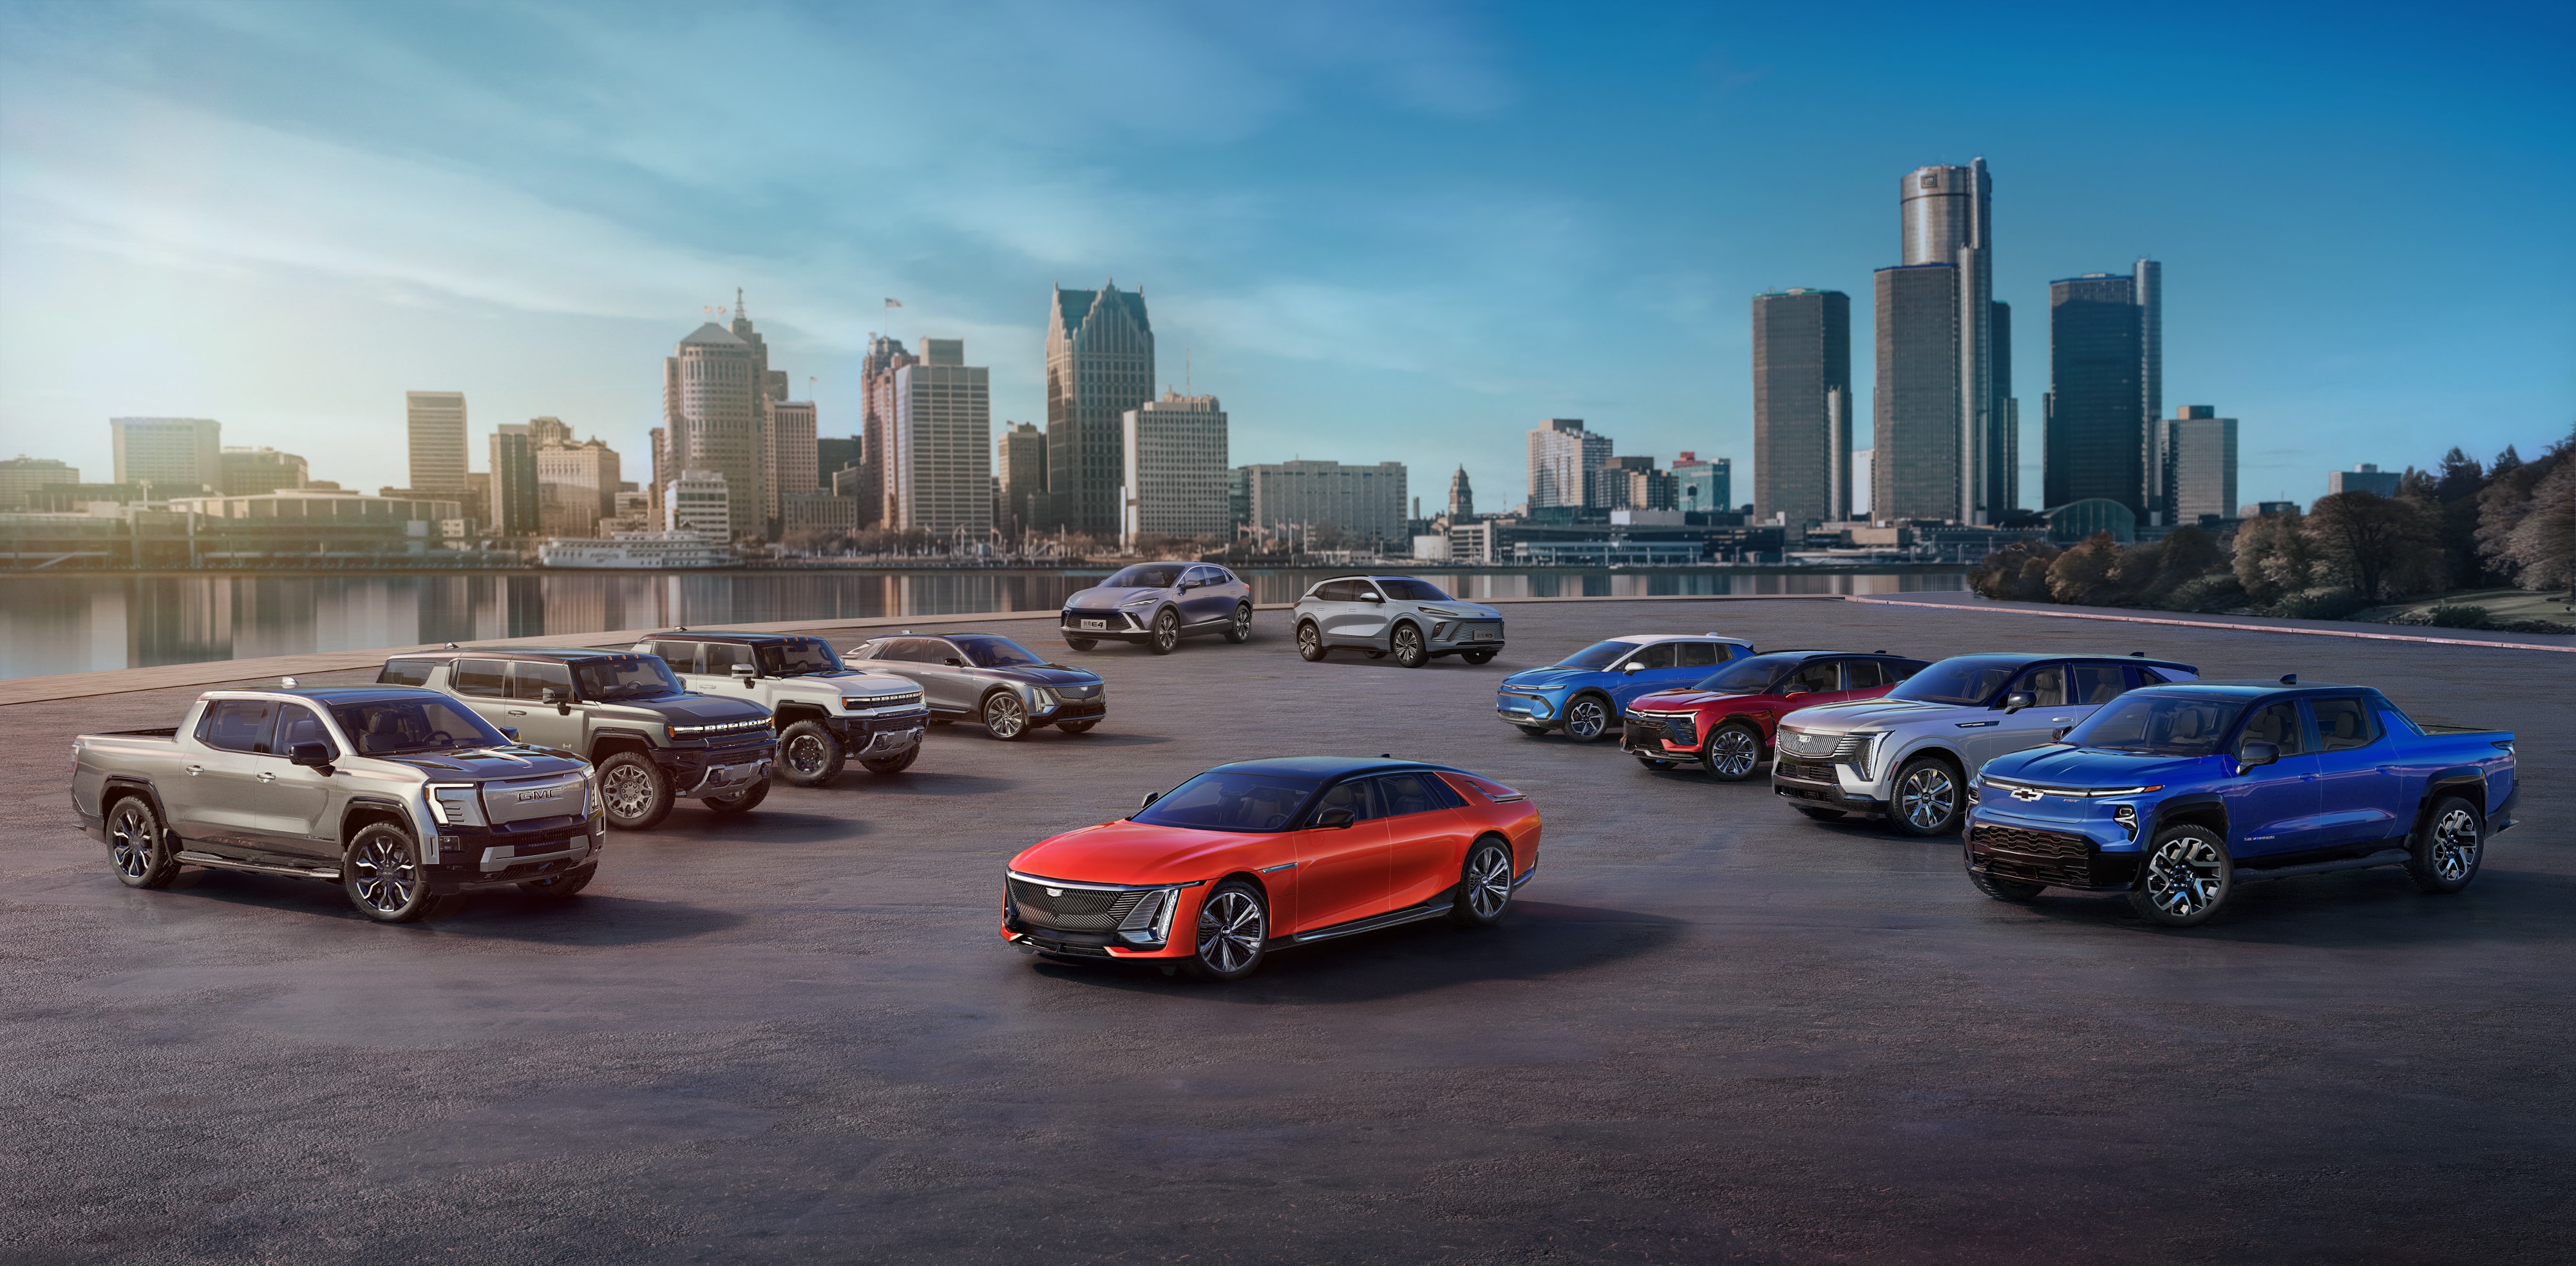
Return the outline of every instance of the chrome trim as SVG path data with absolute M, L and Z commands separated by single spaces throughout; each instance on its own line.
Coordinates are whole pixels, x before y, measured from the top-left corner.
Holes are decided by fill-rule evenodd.
M 316 879 L 337 882 L 341 879 L 340 870 L 259 863 L 227 858 L 195 851 L 180 851 L 175 860 L 188 864 L 209 868 Z
M 1076 882 L 1032 875 L 1005 868 L 1007 878 L 1047 888 L 1074 889 L 1093 891 L 1120 892 L 1191 888 L 1204 885 L 1206 880 L 1125 885 Z
M 479 869 L 487 873 L 494 873 L 515 866 L 581 857 L 590 850 L 586 835 L 564 841 L 568 847 L 553 853 L 515 856 L 500 856 L 516 846 L 507 845 L 487 847 L 480 858 Z
M 1275 873 L 1294 869 L 1298 866 L 1298 862 L 1293 861 L 1279 865 L 1260 869 L 1257 873 L 1266 874 Z
M 711 765 L 704 772 L 699 782 L 688 790 L 675 792 L 675 798 L 699 798 L 715 784 L 716 774 L 722 770 L 751 769 L 753 774 L 737 783 L 730 781 L 721 785 L 727 788 L 741 788 L 757 782 L 769 774 L 771 762 L 765 759 L 746 764 Z
M 2149 786 L 2145 785 L 2105 789 L 2083 789 L 2019 782 L 1990 777 L 1980 780 L 1984 786 L 2009 793 L 2016 800 L 2027 802 L 2050 796 L 2076 800 L 2102 798 L 2114 798 L 2144 794 L 2161 789 L 2161 785 Z M 2031 794 L 2024 796 L 2025 790 Z
M 1514 878 L 1513 885 L 1516 889 L 1533 879 L 1538 872 L 1538 865 L 1534 862 L 1531 868 Z

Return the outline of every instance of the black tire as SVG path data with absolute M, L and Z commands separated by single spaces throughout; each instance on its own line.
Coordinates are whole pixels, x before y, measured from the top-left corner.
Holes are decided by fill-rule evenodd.
M 1958 768 L 1939 756 L 1924 755 L 1911 759 L 1899 771 L 1885 817 L 1891 830 L 1901 836 L 1924 838 L 1957 834 L 1964 819 L 1964 780 Z
M 569 898 L 582 892 L 596 876 L 597 866 L 595 862 L 571 871 L 519 883 L 519 890 L 531 896 L 549 899 Z
M 2145 920 L 2167 927 L 2190 927 L 2206 921 L 2217 913 L 2233 890 L 2233 868 L 2224 839 L 2211 829 L 2195 824 L 2182 824 L 2157 833 L 2145 854 L 2138 885 L 2127 894 L 2134 910 Z
M 1057 723 L 1057 728 L 1064 733 L 1072 735 L 1080 735 L 1088 732 L 1098 725 L 1099 721 L 1095 719 L 1091 720 L 1067 721 Z
M 776 767 L 778 777 L 792 785 L 803 787 L 819 786 L 829 782 L 843 772 L 847 756 L 846 748 L 829 727 L 819 721 L 801 720 L 788 726 L 782 733 L 778 743 Z
M 1398 665 L 1407 668 L 1419 668 L 1425 666 L 1431 659 L 1420 627 L 1406 621 L 1397 625 L 1390 636 L 1391 650 Z
M 1329 651 L 1322 641 L 1319 628 L 1311 622 L 1301 622 L 1296 629 L 1296 642 L 1300 657 L 1309 662 L 1319 662 L 1325 659 Z
M 1097 639 L 1071 637 L 1067 637 L 1063 639 L 1069 648 L 1077 652 L 1086 652 L 1094 649 L 1097 645 Z
M 1256 970 L 1266 951 L 1267 927 L 1266 903 L 1257 889 L 1238 878 L 1219 883 L 1203 904 L 1193 925 L 1194 951 L 1184 967 L 1193 977 L 1201 980 L 1226 981 L 1241 979 Z
M 342 884 L 351 904 L 364 916 L 379 923 L 407 923 L 426 917 L 444 903 L 430 893 L 418 847 L 411 833 L 390 823 L 378 821 L 359 828 L 346 848 L 342 864 Z
M 1496 652 L 1489 650 L 1471 650 L 1460 653 L 1460 658 L 1465 662 L 1471 665 L 1482 665 L 1491 661 L 1495 656 Z
M 1471 846 L 1462 865 L 1462 878 L 1449 918 L 1451 924 L 1462 927 L 1488 927 L 1499 921 L 1508 908 L 1514 892 L 1514 873 L 1512 852 L 1503 840 L 1490 836 L 1479 839 Z
M 1701 752 L 1701 762 L 1713 778 L 1721 781 L 1738 782 L 1752 778 L 1762 763 L 1764 748 L 1759 731 L 1742 720 L 1729 720 L 1713 728 Z
M 121 884 L 132 888 L 155 889 L 166 887 L 181 869 L 168 836 L 149 799 L 141 795 L 129 795 L 109 803 L 105 815 L 105 830 L 108 836 L 112 866 Z
M 1225 633 L 1226 641 L 1235 644 L 1243 644 L 1251 640 L 1253 610 L 1249 602 L 1238 605 L 1232 621 Z
M 1971 870 L 1968 875 L 1975 887 L 1990 898 L 2008 903 L 2023 904 L 2032 901 L 2043 891 L 2044 885 L 2002 879 Z
M 613 754 L 598 766 L 603 802 L 609 824 L 621 830 L 649 830 L 660 824 L 671 810 L 675 796 L 668 778 L 650 758 L 641 753 L 629 751 Z
M 1025 737 L 1031 729 L 1025 704 L 1010 690 L 996 690 L 986 697 L 979 711 L 989 736 L 1000 741 L 1013 741 Z
M 861 756 L 860 761 L 863 768 L 876 775 L 890 775 L 900 773 L 909 768 L 917 759 L 923 747 L 917 743 L 897 754 L 882 756 Z
M 1561 727 L 1570 740 L 1580 743 L 1597 742 L 1610 735 L 1617 717 L 1616 711 L 1608 698 L 1599 694 L 1585 693 L 1576 695 L 1567 705 Z
M 748 812 L 764 801 L 771 788 L 772 780 L 764 778 L 747 789 L 730 796 L 702 798 L 702 802 L 709 810 L 722 814 L 739 814 Z
M 1810 819 L 1818 821 L 1838 821 L 1844 819 L 1847 815 L 1846 811 L 1801 804 L 1792 806 L 1799 812 Z
M 1148 647 L 1155 655 L 1168 655 L 1176 649 L 1181 639 L 1180 620 L 1176 609 L 1166 607 L 1155 616 L 1150 627 Z
M 2421 830 L 2416 833 L 2406 871 L 2423 894 L 2444 895 L 2461 891 L 2474 879 L 2482 863 L 2484 832 L 2483 818 L 2468 800 L 2447 794 L 2435 800 Z

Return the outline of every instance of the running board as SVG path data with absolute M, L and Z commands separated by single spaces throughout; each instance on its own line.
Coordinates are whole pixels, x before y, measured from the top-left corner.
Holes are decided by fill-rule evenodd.
M 1428 904 L 1313 931 L 1298 934 L 1279 940 L 1276 944 L 1287 946 L 1301 945 L 1348 935 L 1400 926 L 1446 915 L 1453 907 L 1445 895 L 1433 899 L 1441 904 Z
M 2412 859 L 2411 851 L 2403 848 L 2381 850 L 2367 855 L 2266 869 L 2239 868 L 2234 877 L 2246 883 L 2306 875 L 2353 870 L 2406 863 Z
M 341 877 L 340 871 L 252 862 L 227 858 L 205 853 L 182 850 L 175 859 L 184 864 L 219 869 L 339 882 Z

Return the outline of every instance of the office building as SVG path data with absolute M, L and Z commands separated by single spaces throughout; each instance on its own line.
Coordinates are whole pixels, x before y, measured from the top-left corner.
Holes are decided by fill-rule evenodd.
M 486 526 L 492 534 L 502 537 L 521 537 L 535 534 L 539 529 L 539 491 L 535 451 L 527 424 L 502 424 L 488 438 L 489 462 L 489 493 Z
M 236 447 L 226 446 L 219 453 L 220 491 L 226 496 L 248 496 L 301 488 L 308 484 L 308 464 L 305 458 L 266 447 Z
M 1671 510 L 1676 508 L 1677 485 L 1670 473 L 1655 470 L 1653 458 L 1642 456 L 1615 456 L 1607 459 L 1592 475 L 1585 503 L 1591 508 L 1613 510 Z
M 2169 525 L 2193 521 L 2176 518 L 2166 496 L 2172 478 L 2167 470 L 2168 454 L 2162 446 L 2164 413 L 2162 399 L 2161 263 L 2141 257 L 2132 264 L 2132 298 L 2140 310 L 2140 414 L 2142 421 L 2142 460 L 2148 516 L 2145 522 Z
M 1906 174 L 1901 185 L 1902 263 L 1874 274 L 1877 379 L 1873 405 L 1874 484 L 1869 498 L 1880 516 L 1985 524 L 2011 512 L 2018 504 L 2017 408 L 2011 398 L 2008 307 L 1992 298 L 1991 178 L 1981 157 L 1964 166 L 1927 166 Z
M 1592 477 L 1612 455 L 1613 441 L 1609 436 L 1588 431 L 1581 419 L 1550 418 L 1527 434 L 1529 482 L 1528 510 L 1556 507 L 1585 508 L 1592 485 Z
M 409 391 L 405 395 L 409 462 L 408 473 L 409 487 L 426 494 L 463 497 L 468 491 L 468 437 L 466 402 L 462 392 L 436 391 Z
M 1731 459 L 1722 457 L 1703 459 L 1693 451 L 1683 450 L 1672 464 L 1671 471 L 1675 481 L 1675 507 L 1686 512 L 1732 512 Z
M 894 370 L 891 424 L 888 436 L 889 481 L 886 494 L 887 526 L 904 530 L 921 530 L 942 536 L 965 532 L 979 535 L 990 530 L 992 509 L 989 368 L 965 365 L 962 339 L 923 339 L 919 361 Z
M 2213 406 L 2186 405 L 2178 407 L 2173 418 L 2160 420 L 2155 448 L 2164 485 L 2156 501 L 2167 509 L 2173 525 L 2196 525 L 2206 520 L 2231 518 L 2238 506 L 2238 420 L 2217 417 Z
M 816 440 L 816 487 L 820 490 L 831 490 L 836 472 L 863 464 L 865 459 L 864 439 L 858 434 L 846 438 L 818 436 Z
M 1015 539 L 1033 527 L 1044 508 L 1047 472 L 1046 435 L 1037 425 L 1030 423 L 1007 423 L 997 440 L 994 472 L 997 501 L 995 527 Z
M 681 341 L 664 364 L 664 446 L 660 469 L 724 475 L 732 537 L 764 535 L 769 521 L 773 404 L 786 402 L 787 374 L 770 368 L 765 340 L 748 319 L 739 294 L 730 328 L 708 321 Z
M 1755 517 L 1765 522 L 1777 517 L 1792 525 L 1848 517 L 1850 505 L 1851 395 L 1849 296 L 1835 290 L 1791 289 L 1755 295 L 1752 314 Z
M 1292 528 L 1309 540 L 1335 532 L 1358 544 L 1408 541 L 1406 514 L 1406 467 L 1395 461 L 1363 466 L 1327 461 L 1300 461 L 1245 466 L 1251 528 L 1269 533 Z
M 538 531 L 552 537 L 590 537 L 601 520 L 619 517 L 618 500 L 622 474 L 620 456 L 595 436 L 578 444 L 562 438 L 533 449 L 538 491 Z M 528 426 L 532 441 L 536 435 L 540 419 Z
M 2347 471 L 2343 470 L 2329 472 L 2329 495 L 2350 492 L 2366 492 L 2386 497 L 2395 495 L 2402 477 L 2399 472 L 2383 471 L 2373 463 L 2362 463 Z
M 0 510 L 13 510 L 25 506 L 36 489 L 52 485 L 76 485 L 80 483 L 80 470 L 57 459 L 34 459 L 21 454 L 16 458 L 0 462 Z
M 765 437 L 766 475 L 764 482 L 765 516 L 773 522 L 782 522 L 783 497 L 816 492 L 820 486 L 816 407 L 813 401 L 780 400 L 771 402 Z
M 210 419 L 128 417 L 111 419 L 114 483 L 149 483 L 155 498 L 196 495 L 221 488 L 220 423 Z
M 671 478 L 663 492 L 662 520 L 669 531 L 693 533 L 717 541 L 730 541 L 734 521 L 728 485 L 722 473 L 683 470 Z
M 574 442 L 574 433 L 571 427 L 556 417 L 546 416 L 531 419 L 527 426 L 531 444 L 540 449 L 550 444 L 570 444 Z
M 1106 538 L 1119 531 L 1124 413 L 1153 399 L 1155 347 L 1143 292 L 1120 292 L 1112 282 L 1098 291 L 1054 288 L 1047 337 L 1047 447 L 1050 526 Z
M 1453 524 L 1475 520 L 1474 501 L 1472 487 L 1467 473 L 1462 464 L 1454 473 L 1450 482 L 1445 510 L 1446 515 Z
M 1122 417 L 1122 542 L 1131 546 L 1143 538 L 1225 536 L 1232 531 L 1227 497 L 1228 419 L 1215 395 L 1180 395 L 1167 390 L 1162 397 L 1127 411 Z
M 886 492 L 893 473 L 888 455 L 888 440 L 892 432 L 895 409 L 895 372 L 917 360 L 899 340 L 881 335 L 872 335 L 862 363 L 863 403 L 862 436 L 864 447 L 863 467 L 867 473 L 860 496 L 859 514 L 863 525 L 884 527 L 890 522 L 891 504 Z
M 1231 527 L 1237 529 L 1248 528 L 1251 523 L 1251 500 L 1249 467 L 1230 467 L 1227 473 L 1228 502 Z
M 857 529 L 856 504 L 852 498 L 819 491 L 808 490 L 787 494 L 781 498 L 781 537 L 792 542 L 801 539 L 809 543 L 816 538 L 834 538 Z
M 2128 507 L 2138 523 L 2150 523 L 2151 417 L 2142 411 L 2151 395 L 2160 396 L 2160 385 L 2149 383 L 2148 307 L 2139 302 L 2140 281 L 2150 276 L 2143 260 L 2136 274 L 2097 273 L 2051 282 L 2050 390 L 2044 403 L 2043 498 L 2052 507 L 2092 498 L 2115 500 Z
M 1851 474 L 1851 485 L 1853 492 L 1851 515 L 1854 519 L 1867 520 L 1875 516 L 1870 498 L 1874 483 L 1874 449 L 1856 449 L 1852 455 Z

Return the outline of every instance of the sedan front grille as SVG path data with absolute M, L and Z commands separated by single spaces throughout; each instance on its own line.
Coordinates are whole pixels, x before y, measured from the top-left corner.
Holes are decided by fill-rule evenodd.
M 1829 758 L 1844 736 L 1784 727 L 1777 732 L 1776 744 L 1778 752 L 1785 756 L 1807 758 Z
M 1051 688 L 1063 699 L 1089 699 L 1100 693 L 1103 688 L 1099 683 L 1088 685 L 1060 686 Z
M 1776 777 L 1834 785 L 1839 784 L 1831 763 L 1803 760 L 1782 756 L 1775 759 L 1774 770 Z
M 1141 890 L 1108 890 L 1088 888 L 1054 887 L 1015 877 L 1006 880 L 1009 895 L 1022 923 L 1058 931 L 1104 933 L 1115 930 L 1145 893 Z

